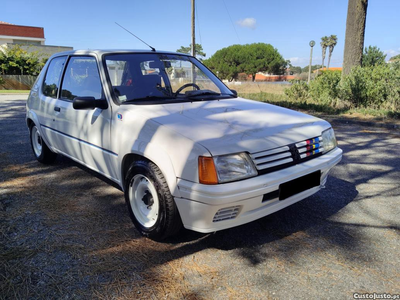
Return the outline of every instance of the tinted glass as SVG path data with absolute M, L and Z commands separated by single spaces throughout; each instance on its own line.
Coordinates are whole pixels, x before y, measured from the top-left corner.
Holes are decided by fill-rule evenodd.
M 96 99 L 102 98 L 102 88 L 98 70 L 96 60 L 94 57 L 71 57 L 68 63 L 65 73 L 62 86 L 61 95 L 61 99 L 67 99 L 72 100 L 76 97 L 93 97 Z
M 43 94 L 49 97 L 56 98 L 58 92 L 61 74 L 62 71 L 66 60 L 65 56 L 61 57 L 59 57 L 52 59 L 48 68 L 45 79 L 43 83 Z

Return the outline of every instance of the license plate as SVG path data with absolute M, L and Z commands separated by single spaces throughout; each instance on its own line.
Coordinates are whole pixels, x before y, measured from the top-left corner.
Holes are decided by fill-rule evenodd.
M 279 189 L 279 200 L 284 200 L 296 194 L 300 193 L 304 191 L 320 185 L 320 183 L 321 171 L 317 171 L 312 173 L 282 184 L 280 184 Z

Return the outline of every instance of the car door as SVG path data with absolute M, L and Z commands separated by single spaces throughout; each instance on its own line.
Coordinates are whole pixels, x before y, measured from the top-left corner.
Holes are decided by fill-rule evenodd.
M 40 101 L 40 105 L 37 110 L 38 118 L 40 123 L 42 134 L 49 147 L 58 149 L 59 140 L 58 140 L 59 136 L 55 130 L 56 125 L 55 125 L 58 112 L 58 108 L 56 109 L 62 74 L 68 56 L 59 56 L 61 57 L 56 57 L 51 60 L 47 69 L 41 89 L 39 93 Z
M 110 104 L 106 110 L 98 108 L 85 110 L 78 110 L 73 108 L 73 99 L 76 97 L 93 97 L 96 99 L 105 99 L 105 95 L 103 89 L 96 57 L 92 56 L 71 56 L 68 60 L 63 77 L 59 97 L 54 108 L 56 120 L 54 127 L 58 135 L 57 146 L 59 151 L 72 158 L 110 178 L 117 181 L 115 162 L 118 158 L 117 154 L 110 151 L 110 130 L 112 114 L 112 109 Z

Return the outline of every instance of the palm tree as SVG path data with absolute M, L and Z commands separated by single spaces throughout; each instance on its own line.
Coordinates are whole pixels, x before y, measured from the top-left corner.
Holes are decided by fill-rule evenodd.
M 320 44 L 322 48 L 322 65 L 321 69 L 323 70 L 324 66 L 324 62 L 326 54 L 326 48 L 328 47 L 328 43 L 329 39 L 327 36 L 325 36 L 321 38 L 321 40 Z
M 337 36 L 335 35 L 331 35 L 328 39 L 329 54 L 328 58 L 328 62 L 327 69 L 329 69 L 330 62 L 332 53 L 337 43 Z

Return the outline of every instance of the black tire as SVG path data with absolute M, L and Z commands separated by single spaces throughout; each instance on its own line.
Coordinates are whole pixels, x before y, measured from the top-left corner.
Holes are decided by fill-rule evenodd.
M 170 236 L 177 234 L 182 227 L 182 222 L 174 200 L 170 192 L 169 188 L 163 175 L 159 168 L 154 163 L 144 160 L 139 160 L 132 163 L 127 173 L 125 180 L 125 198 L 128 208 L 130 216 L 135 226 L 142 235 L 156 241 L 160 241 Z M 148 211 L 149 215 L 145 216 Z
M 57 156 L 57 154 L 51 151 L 46 144 L 42 138 L 39 131 L 35 124 L 30 125 L 30 140 L 31 146 L 33 153 L 38 161 L 44 164 L 50 164 L 54 162 Z

